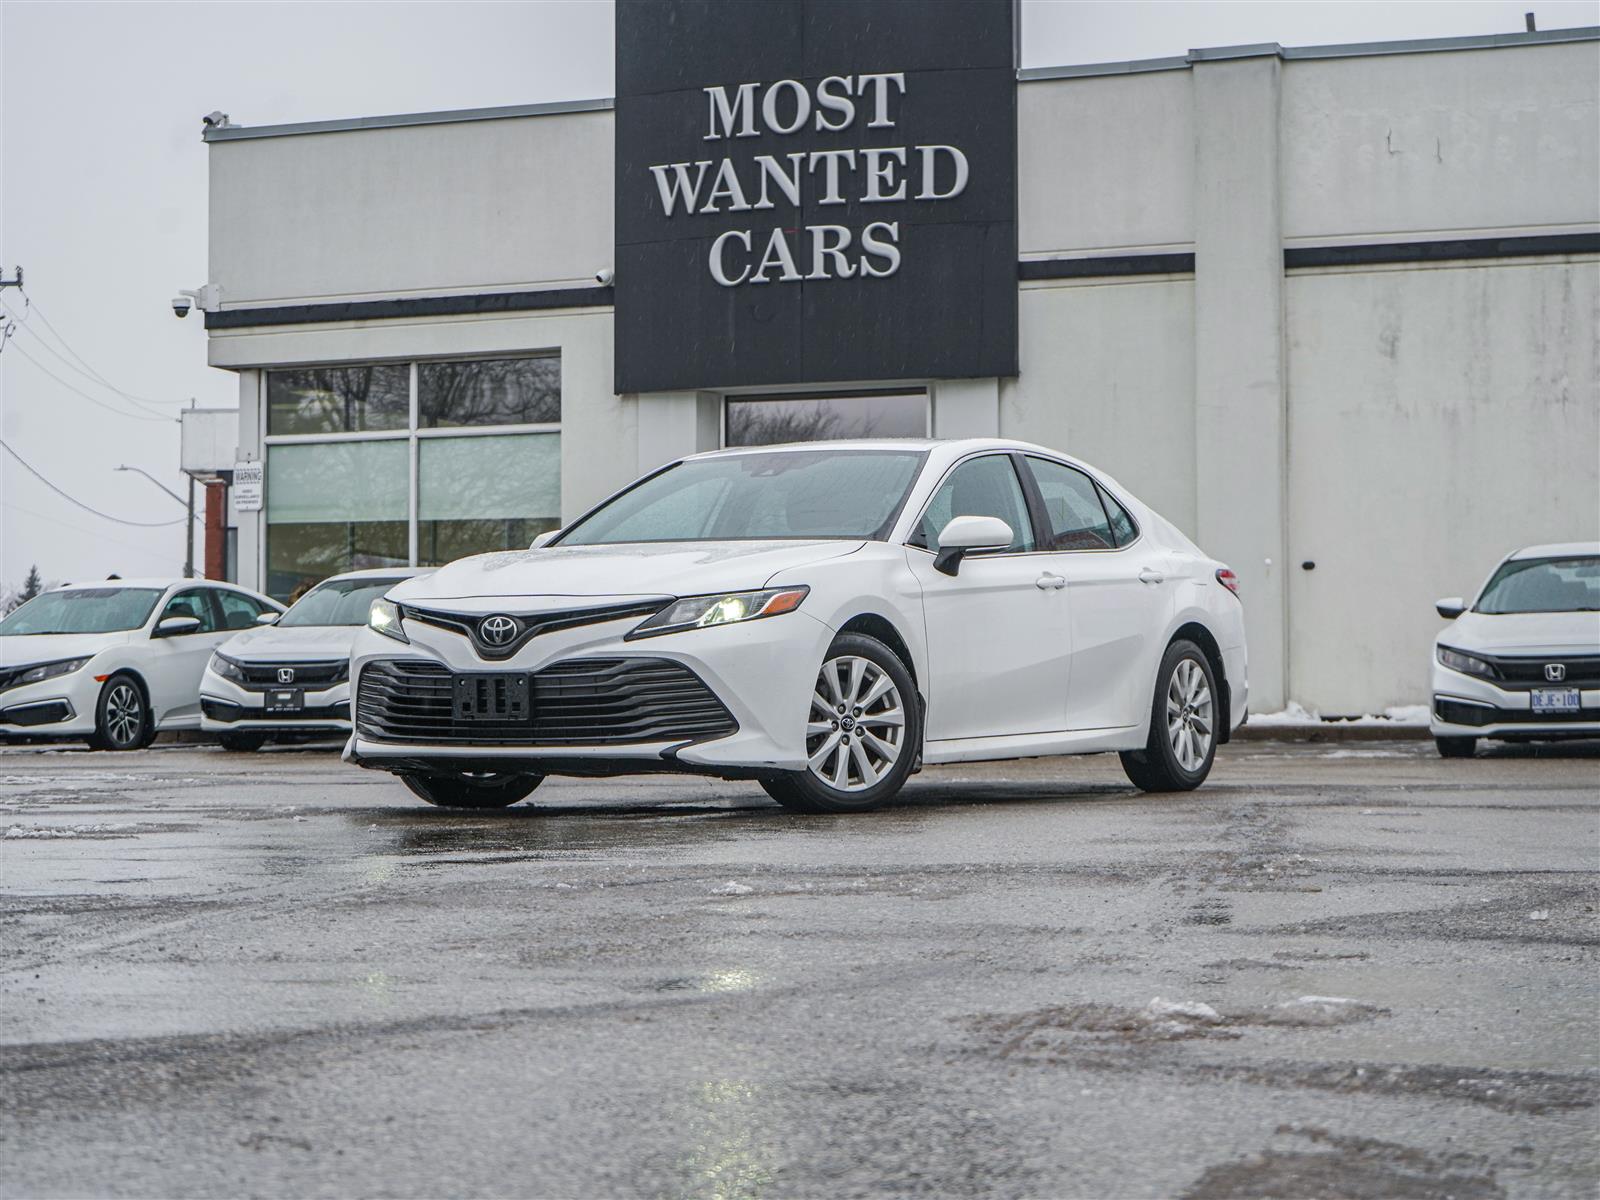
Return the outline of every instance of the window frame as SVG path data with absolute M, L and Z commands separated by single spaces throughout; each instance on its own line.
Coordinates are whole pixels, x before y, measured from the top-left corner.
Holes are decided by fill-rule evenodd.
M 1137 544 L 1143 537 L 1142 527 L 1126 504 L 1113 494 L 1093 472 L 1086 468 L 1049 455 L 1032 452 L 1015 452 L 1024 460 L 1020 465 L 1023 470 L 1025 480 L 1024 487 L 1029 499 L 1030 509 L 1036 528 L 1036 540 L 1042 543 L 1054 541 L 1054 535 L 1043 495 L 1026 459 L 1033 458 L 1082 474 L 1093 486 L 1109 531 L 1115 536 L 1115 528 L 1104 500 L 1109 496 L 1126 512 L 1135 534 L 1126 542 L 1103 548 L 1081 547 L 1059 549 L 1052 547 L 1043 552 L 1055 554 L 1097 554 L 1118 553 Z
M 1004 457 L 1009 459 L 1022 493 L 1034 544 L 1032 549 L 1019 550 L 1003 549 L 967 551 L 965 558 L 1018 557 L 1049 552 L 1041 546 L 1041 527 L 1039 519 L 1042 506 L 1036 506 L 1035 498 L 1030 489 L 1032 481 L 1019 462 L 1023 452 L 1007 448 L 989 448 L 971 452 L 956 461 L 943 473 L 930 491 L 927 499 L 919 510 L 903 543 L 907 547 L 936 557 L 937 549 L 923 545 L 915 540 L 920 535 L 923 523 L 934 500 L 955 472 L 968 463 L 984 457 Z
M 401 440 L 407 444 L 407 505 L 405 517 L 408 568 L 418 567 L 420 547 L 420 442 L 435 438 L 472 437 L 562 433 L 562 421 L 488 425 L 434 427 L 421 425 L 418 367 L 423 363 L 460 363 L 532 358 L 557 360 L 563 410 L 565 374 L 561 347 L 534 350 L 396 358 L 372 358 L 275 364 L 257 372 L 257 422 L 261 460 L 264 467 L 270 446 Z M 319 433 L 269 434 L 270 415 L 269 392 L 270 375 L 275 371 L 360 368 L 399 365 L 406 367 L 408 379 L 407 425 L 401 429 Z M 263 503 L 257 549 L 257 578 L 267 579 L 272 522 L 267 519 Z M 555 513 L 558 530 L 561 514 Z

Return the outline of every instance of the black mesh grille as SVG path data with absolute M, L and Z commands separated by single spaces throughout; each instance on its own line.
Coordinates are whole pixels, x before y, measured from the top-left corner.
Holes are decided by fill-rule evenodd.
M 346 703 L 321 706 L 308 706 L 292 711 L 268 711 L 262 708 L 249 708 L 204 697 L 201 702 L 204 715 L 213 720 L 230 723 L 242 720 L 261 721 L 280 721 L 286 724 L 309 721 L 340 720 L 350 720 L 350 706 Z
M 240 668 L 245 677 L 244 684 L 247 688 L 261 690 L 291 685 L 298 687 L 326 687 L 345 680 L 348 675 L 348 659 L 296 662 L 240 662 Z M 294 671 L 292 680 L 285 682 L 279 680 L 278 671 L 285 668 Z
M 360 675 L 356 723 L 362 736 L 385 741 L 452 743 L 487 745 L 589 746 L 690 740 L 727 735 L 738 727 L 732 716 L 702 680 L 686 666 L 669 660 L 640 658 L 592 658 L 559 662 L 532 675 L 532 721 L 458 722 L 454 715 L 452 673 L 441 664 L 422 660 L 384 660 L 368 663 Z
M 1600 655 L 1579 655 L 1564 657 L 1502 657 L 1481 655 L 1493 666 L 1500 682 L 1509 690 L 1521 690 L 1537 687 L 1563 686 L 1592 687 L 1600 686 Z M 1546 665 L 1558 664 L 1564 667 L 1564 678 L 1550 681 L 1545 672 Z
M 1435 713 L 1440 720 L 1453 724 L 1478 727 L 1518 724 L 1541 725 L 1557 725 L 1565 723 L 1590 723 L 1600 721 L 1600 708 L 1582 708 L 1576 711 L 1534 713 L 1529 709 L 1504 709 L 1455 701 L 1442 697 L 1435 697 Z

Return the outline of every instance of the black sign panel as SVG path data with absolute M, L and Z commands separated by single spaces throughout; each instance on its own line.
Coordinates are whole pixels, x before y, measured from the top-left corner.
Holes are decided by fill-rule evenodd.
M 615 385 L 618 392 L 1009 375 L 1017 373 L 1016 94 L 1013 0 L 618 0 L 615 165 Z

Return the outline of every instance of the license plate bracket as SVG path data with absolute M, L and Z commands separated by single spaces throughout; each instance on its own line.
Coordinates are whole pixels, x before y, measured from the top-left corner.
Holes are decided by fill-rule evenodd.
M 453 684 L 453 711 L 455 720 L 472 723 L 527 723 L 531 721 L 530 676 L 526 673 L 495 672 L 456 674 Z
M 288 688 L 286 689 L 273 689 L 266 692 L 264 703 L 265 710 L 270 713 L 301 712 L 304 707 L 304 688 Z
M 1534 689 L 1531 694 L 1531 710 L 1535 713 L 1574 713 L 1580 711 L 1580 693 L 1578 688 L 1542 688 Z

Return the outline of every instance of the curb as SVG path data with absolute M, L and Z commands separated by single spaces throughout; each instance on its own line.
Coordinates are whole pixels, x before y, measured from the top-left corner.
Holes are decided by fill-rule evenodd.
M 1292 725 L 1246 725 L 1233 733 L 1233 741 L 1271 741 L 1309 743 L 1414 740 L 1426 740 L 1432 737 L 1429 726 L 1397 723 L 1377 724 L 1356 724 L 1352 722 L 1332 720 L 1322 722 Z

